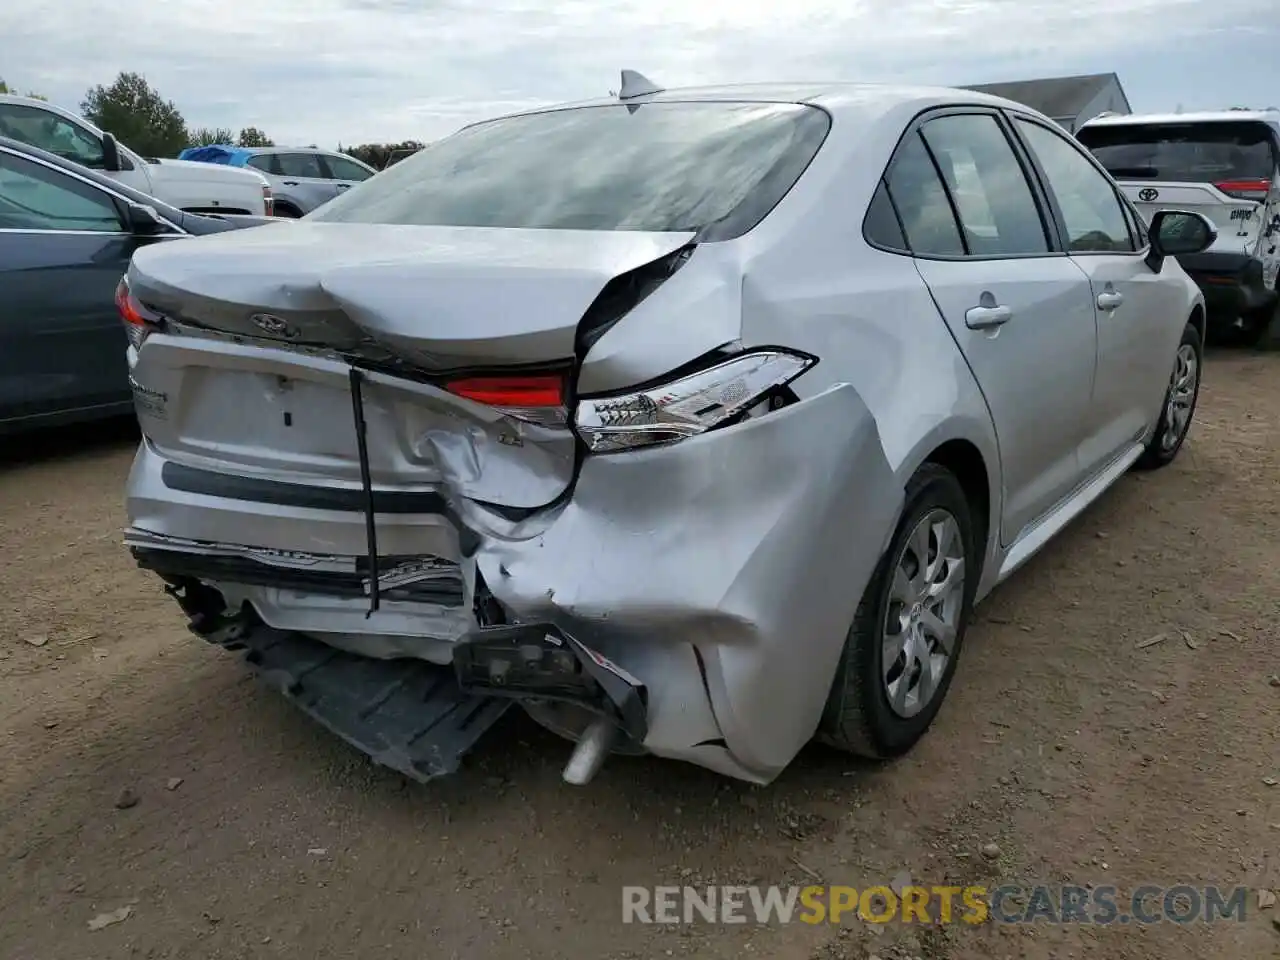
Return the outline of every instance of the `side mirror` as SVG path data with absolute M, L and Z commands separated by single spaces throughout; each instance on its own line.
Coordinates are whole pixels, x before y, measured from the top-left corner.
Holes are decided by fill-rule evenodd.
M 170 229 L 162 222 L 158 213 L 155 208 L 149 205 L 130 203 L 128 209 L 130 225 L 136 235 L 150 236 L 166 232 Z
M 1202 252 L 1212 245 L 1218 237 L 1218 230 L 1214 223 L 1201 213 L 1176 210 L 1160 210 L 1153 216 L 1149 230 L 1151 250 L 1146 261 L 1154 271 L 1159 272 L 1166 257 L 1194 254 Z
M 111 133 L 104 133 L 102 139 L 104 171 L 115 172 L 122 170 L 121 157 L 117 141 Z

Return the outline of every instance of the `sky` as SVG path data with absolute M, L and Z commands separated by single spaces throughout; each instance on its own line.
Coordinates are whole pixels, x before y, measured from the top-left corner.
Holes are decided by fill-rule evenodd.
M 77 111 L 87 88 L 110 83 L 121 69 L 140 73 L 182 112 L 190 127 L 261 127 L 280 144 L 328 146 L 440 138 L 468 122 L 553 102 L 603 96 L 617 89 L 620 68 L 636 68 L 666 87 L 725 82 L 843 80 L 953 85 L 1117 71 L 1135 112 L 1280 105 L 1280 21 L 1273 0 L 806 0 L 102 0 L 29 0 L 0 4 L 0 79 Z

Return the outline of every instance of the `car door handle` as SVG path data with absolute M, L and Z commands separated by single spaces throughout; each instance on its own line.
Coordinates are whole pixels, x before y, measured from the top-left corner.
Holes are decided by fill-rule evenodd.
M 1097 297 L 1097 305 L 1099 309 L 1109 312 L 1114 310 L 1121 306 L 1124 300 L 1123 294 L 1114 291 L 1102 292 Z
M 290 186 L 297 186 L 298 182 L 295 180 L 286 180 L 282 181 L 283 185 Z
M 966 327 L 975 330 L 984 330 L 997 328 L 1008 322 L 1012 317 L 1012 311 L 1010 307 L 998 305 L 994 306 L 976 306 L 969 309 L 965 315 Z
M 349 188 L 351 184 L 340 183 L 335 186 L 338 191 L 343 191 Z

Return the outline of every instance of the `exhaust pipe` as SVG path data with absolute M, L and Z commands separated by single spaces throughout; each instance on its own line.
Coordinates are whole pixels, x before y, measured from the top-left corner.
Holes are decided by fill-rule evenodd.
M 619 736 L 620 731 L 617 725 L 607 718 L 599 717 L 588 726 L 577 743 L 562 775 L 564 781 L 570 784 L 581 786 L 590 782 L 600 770 L 611 752 Z

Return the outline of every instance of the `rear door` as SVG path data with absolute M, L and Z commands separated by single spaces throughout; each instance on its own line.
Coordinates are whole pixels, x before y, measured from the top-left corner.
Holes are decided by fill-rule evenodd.
M 1098 331 L 1098 371 L 1080 454 L 1082 467 L 1089 475 L 1099 470 L 1139 438 L 1153 422 L 1165 392 L 1174 355 L 1187 317 L 1180 315 L 1180 290 L 1145 263 L 1146 239 L 1137 234 L 1114 184 L 1084 150 L 1069 138 L 1034 118 L 1019 116 L 1013 121 L 1046 183 L 1062 232 L 1062 241 L 1074 262 L 1089 276 Z
M 113 293 L 136 245 L 110 195 L 95 186 L 24 157 L 0 150 L 0 321 L 0 420 L 33 417 L 129 401 L 125 335 L 115 311 Z
M 320 155 L 314 152 L 300 151 L 275 154 L 274 159 L 279 171 L 282 186 L 288 189 L 291 196 L 295 197 L 303 208 L 302 213 L 307 213 L 331 199 L 339 192 L 336 183 L 329 178 L 322 164 Z
M 1205 214 L 1217 225 L 1220 235 L 1212 250 L 1248 255 L 1275 262 L 1272 221 L 1277 209 L 1277 167 L 1280 160 L 1275 131 L 1269 124 L 1253 119 L 1147 124 L 1103 124 L 1082 129 L 1078 137 L 1118 182 L 1126 196 L 1149 223 L 1153 214 L 1160 209 L 1187 209 Z M 1273 285 L 1274 269 L 1272 265 L 1268 285 Z
M 1006 122 L 993 111 L 970 109 L 929 115 L 908 132 L 892 160 L 886 180 L 918 268 L 986 398 L 998 437 L 1005 490 L 1001 535 L 1006 545 L 1071 492 L 1081 478 L 1077 450 L 1084 428 L 1094 376 L 1096 332 L 1089 280 L 1059 249 L 1040 196 L 1009 136 Z

